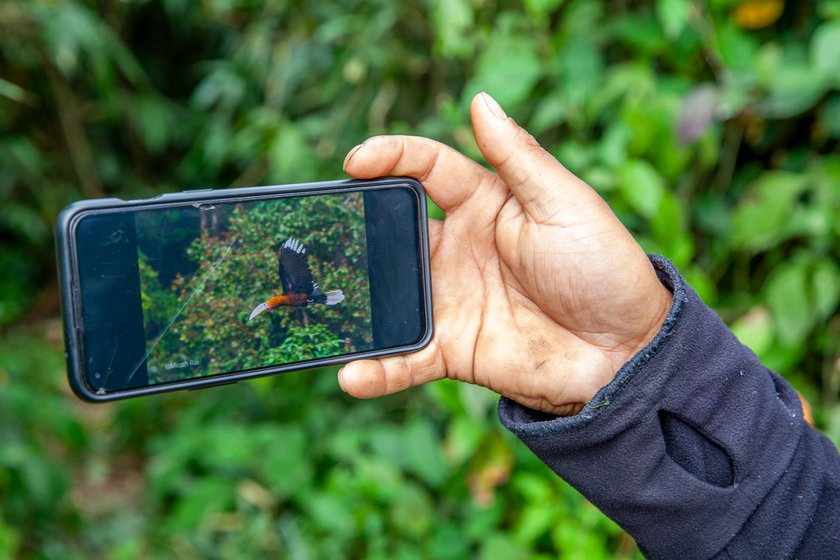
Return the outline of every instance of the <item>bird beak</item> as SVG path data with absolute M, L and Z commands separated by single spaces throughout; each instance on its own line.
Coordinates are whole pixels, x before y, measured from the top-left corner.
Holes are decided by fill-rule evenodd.
M 259 315 L 270 310 L 269 306 L 265 303 L 261 303 L 253 309 L 248 320 L 252 320 Z

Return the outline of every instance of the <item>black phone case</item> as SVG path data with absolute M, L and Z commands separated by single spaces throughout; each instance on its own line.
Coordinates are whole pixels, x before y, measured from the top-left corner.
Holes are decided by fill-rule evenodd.
M 77 397 L 90 402 L 103 402 L 186 389 L 190 390 L 234 383 L 242 380 L 345 363 L 355 360 L 414 352 L 427 346 L 433 335 L 433 324 L 429 259 L 428 222 L 425 190 L 417 180 L 407 177 L 389 177 L 369 180 L 342 180 L 270 186 L 218 189 L 199 189 L 159 195 L 150 199 L 129 200 L 106 198 L 74 202 L 62 210 L 56 219 L 55 230 L 57 265 L 69 384 Z M 351 356 L 338 356 L 238 372 L 195 378 L 102 394 L 95 393 L 85 380 L 82 312 L 74 240 L 75 223 L 81 214 L 99 210 L 106 211 L 164 206 L 168 203 L 184 203 L 205 204 L 274 198 L 280 195 L 300 195 L 327 194 L 350 190 L 358 191 L 382 189 L 395 186 L 408 186 L 418 194 L 419 226 L 424 306 L 427 319 L 425 335 L 416 343 L 407 346 L 355 353 Z

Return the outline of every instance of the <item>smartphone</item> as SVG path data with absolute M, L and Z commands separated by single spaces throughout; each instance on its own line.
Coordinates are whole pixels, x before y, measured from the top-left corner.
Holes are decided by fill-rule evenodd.
M 409 178 L 386 178 L 366 181 L 352 180 L 278 186 L 188 191 L 142 200 L 99 199 L 73 203 L 60 213 L 55 227 L 69 383 L 78 397 L 90 401 L 106 401 L 176 390 L 202 388 L 261 376 L 419 350 L 431 340 L 433 327 L 425 192 L 419 182 Z

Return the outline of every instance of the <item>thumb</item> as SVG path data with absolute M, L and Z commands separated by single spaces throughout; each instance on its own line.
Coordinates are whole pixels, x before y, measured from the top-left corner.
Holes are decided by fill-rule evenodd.
M 550 221 L 564 208 L 590 202 L 595 198 L 600 198 L 590 187 L 569 171 L 549 153 L 545 151 L 529 133 L 516 124 L 489 94 L 482 92 L 474 97 L 471 104 L 471 117 L 477 145 L 489 164 L 493 166 L 529 216 L 538 221 Z
M 338 377 L 339 384 L 344 391 L 357 398 L 374 398 L 394 393 L 414 386 L 444 378 L 446 369 L 443 354 L 434 338 L 431 343 L 423 349 L 414 353 L 375 359 L 357 360 L 349 363 L 339 370 Z

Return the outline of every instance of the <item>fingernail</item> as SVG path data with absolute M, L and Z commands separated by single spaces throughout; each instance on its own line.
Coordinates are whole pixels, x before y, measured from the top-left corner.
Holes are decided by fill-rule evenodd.
M 508 118 L 506 114 L 502 108 L 495 99 L 485 92 L 480 92 L 488 108 L 493 115 L 499 119 L 506 119 Z
M 342 390 L 342 391 L 347 392 L 347 391 L 344 386 L 344 382 L 343 377 L 344 369 L 343 367 L 339 369 L 338 374 L 337 376 L 339 385 Z
M 343 168 L 346 169 L 347 166 L 353 157 L 360 149 L 364 144 L 365 143 L 361 143 L 356 146 L 348 152 L 347 156 L 346 156 L 343 164 Z

